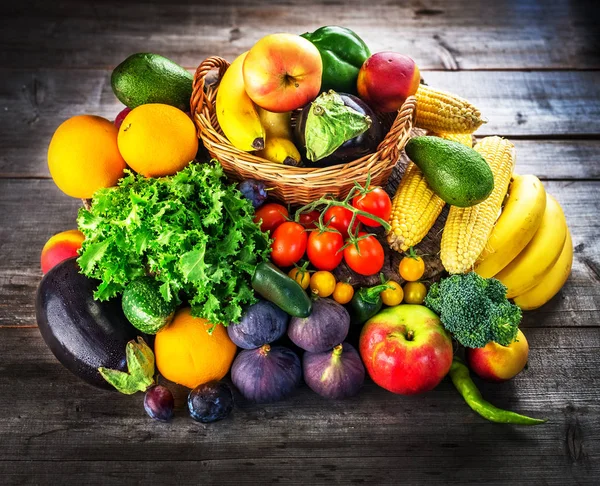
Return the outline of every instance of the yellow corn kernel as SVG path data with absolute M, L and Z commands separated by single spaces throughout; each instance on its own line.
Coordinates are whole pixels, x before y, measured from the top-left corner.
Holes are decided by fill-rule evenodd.
M 407 251 L 410 247 L 418 244 L 427 234 L 435 222 L 445 204 L 445 202 L 430 189 L 421 171 L 413 162 L 409 162 L 403 177 L 394 196 L 390 224 L 391 228 L 387 236 L 387 240 L 391 248 L 399 252 Z
M 444 267 L 449 273 L 464 273 L 472 270 L 477 259 L 484 249 L 501 209 L 502 203 L 505 197 L 516 162 L 513 144 L 507 140 L 496 136 L 484 138 L 474 146 L 475 150 L 483 156 L 490 166 L 494 177 L 494 189 L 488 198 L 479 204 L 469 207 L 463 208 L 451 206 L 442 236 L 441 245 L 441 260 Z
M 470 133 L 451 133 L 443 132 L 437 133 L 431 132 L 430 135 L 437 136 L 449 140 L 458 142 L 470 148 L 474 147 L 473 146 L 473 135 Z
M 438 132 L 455 133 L 472 133 L 485 122 L 479 110 L 466 100 L 452 94 L 437 90 L 421 84 L 418 89 L 416 95 L 417 106 L 415 123 L 416 127 Z

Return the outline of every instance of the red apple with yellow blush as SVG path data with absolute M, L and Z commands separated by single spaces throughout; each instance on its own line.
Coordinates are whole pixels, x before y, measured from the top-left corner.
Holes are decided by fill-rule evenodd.
M 523 332 L 519 330 L 515 341 L 507 346 L 503 346 L 494 342 L 490 342 L 485 346 L 481 348 L 466 348 L 465 355 L 468 364 L 471 370 L 484 380 L 495 382 L 502 382 L 511 379 L 522 371 L 526 365 L 528 358 L 529 348 L 528 343 Z
M 408 56 L 399 53 L 383 51 L 373 54 L 364 62 L 359 71 L 357 82 L 357 89 L 360 97 L 371 106 L 374 110 L 382 112 L 393 112 L 399 110 L 406 99 L 416 93 L 420 82 L 420 72 L 414 60 Z
M 320 54 L 316 47 L 309 41 L 298 35 L 286 33 L 274 33 L 261 38 L 248 52 L 243 64 L 243 75 L 246 92 L 255 104 L 268 111 L 275 112 L 286 112 L 302 107 L 316 98 L 320 91 L 322 72 L 322 62 Z

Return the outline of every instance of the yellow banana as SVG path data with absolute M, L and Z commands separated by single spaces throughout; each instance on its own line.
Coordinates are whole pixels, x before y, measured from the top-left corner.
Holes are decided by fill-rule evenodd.
M 267 136 L 264 150 L 258 151 L 256 155 L 272 162 L 284 164 L 284 165 L 299 166 L 301 159 L 301 155 L 292 141 L 286 138 L 272 137 Z
M 540 283 L 528 291 L 514 298 L 514 303 L 524 310 L 531 310 L 539 308 L 555 296 L 565 283 L 570 275 L 573 259 L 573 246 L 570 233 L 567 228 L 567 237 L 559 258 L 556 263 L 543 277 Z
M 500 215 L 491 233 L 484 250 L 479 257 L 473 270 L 484 278 L 492 277 L 510 263 L 526 246 L 531 240 L 541 224 L 546 204 L 546 196 L 544 187 L 540 180 L 534 175 L 514 175 L 510 185 L 508 198 Z
M 267 138 L 274 137 L 285 138 L 289 140 L 293 139 L 291 124 L 291 112 L 274 113 L 263 109 L 257 106 L 257 112 L 266 133 Z
M 540 226 L 531 240 L 523 250 L 502 270 L 494 276 L 502 282 L 507 288 L 507 298 L 511 298 L 524 293 L 540 283 L 541 277 L 555 264 L 559 257 L 565 242 L 567 230 L 566 220 L 562 209 L 554 197 L 546 192 L 546 206 Z
M 235 59 L 223 75 L 218 88 L 216 100 L 216 107 L 217 119 L 223 132 L 233 146 L 244 151 L 254 151 L 264 148 L 265 140 L 265 131 L 262 125 L 255 106 L 246 93 L 244 85 L 242 66 L 247 53 L 247 50 Z

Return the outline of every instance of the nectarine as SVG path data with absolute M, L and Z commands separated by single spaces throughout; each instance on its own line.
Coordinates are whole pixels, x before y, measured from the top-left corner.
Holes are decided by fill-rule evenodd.
M 412 58 L 396 52 L 379 52 L 369 57 L 358 72 L 357 89 L 360 97 L 374 109 L 381 112 L 392 112 L 398 110 L 407 98 L 415 94 L 420 82 L 420 71 Z
M 79 230 L 73 229 L 58 233 L 48 239 L 43 248 L 41 254 L 41 270 L 44 275 L 53 267 L 64 260 L 78 255 L 78 251 L 81 247 L 84 240 L 84 235 Z

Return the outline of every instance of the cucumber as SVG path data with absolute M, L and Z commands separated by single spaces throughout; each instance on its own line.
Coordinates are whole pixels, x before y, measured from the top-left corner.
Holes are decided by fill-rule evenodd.
M 125 105 L 130 108 L 134 108 L 140 105 L 150 103 L 158 103 L 170 105 L 189 112 L 193 78 L 192 74 L 174 62 L 160 55 L 151 53 L 135 53 L 128 57 L 113 70 L 111 77 L 111 86 L 116 97 Z
M 265 299 L 276 305 L 288 314 L 295 317 L 308 317 L 312 310 L 312 301 L 303 288 L 295 281 L 271 263 L 263 262 L 258 265 L 252 279 L 252 288 Z
M 132 325 L 140 331 L 146 334 L 155 334 L 161 329 L 171 322 L 176 308 L 175 302 L 166 302 L 163 298 L 160 292 L 160 285 L 153 277 L 139 277 L 128 284 L 123 293 L 122 298 L 122 306 L 124 314 Z

